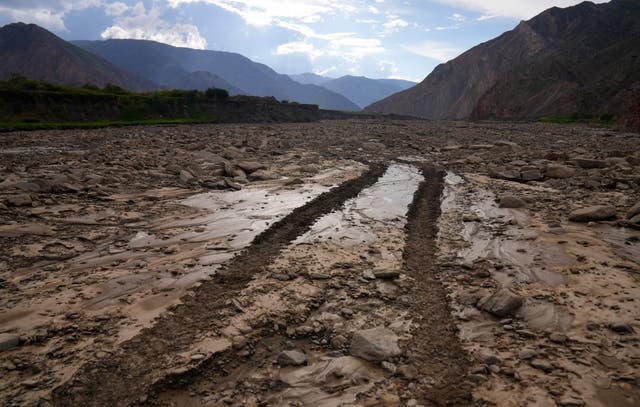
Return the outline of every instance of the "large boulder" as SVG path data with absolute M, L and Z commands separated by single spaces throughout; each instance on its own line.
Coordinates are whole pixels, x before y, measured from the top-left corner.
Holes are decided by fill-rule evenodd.
M 354 356 L 371 361 L 383 361 L 391 357 L 398 356 L 402 353 L 398 345 L 398 338 L 393 332 L 386 328 L 382 327 L 375 328 L 359 331 L 354 334 L 351 342 L 350 353 Z
M 490 313 L 495 316 L 501 318 L 514 314 L 523 304 L 523 298 L 519 296 L 509 289 L 503 288 L 492 295 L 484 298 L 478 302 L 477 306 L 478 308 Z
M 569 220 L 575 222 L 581 222 L 600 221 L 613 219 L 617 216 L 616 212 L 616 208 L 611 206 L 605 205 L 598 205 L 596 206 L 592 206 L 576 210 L 572 212 L 569 217 Z

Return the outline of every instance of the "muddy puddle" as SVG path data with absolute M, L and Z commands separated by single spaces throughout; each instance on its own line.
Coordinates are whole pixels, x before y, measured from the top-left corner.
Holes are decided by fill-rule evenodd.
M 184 389 L 167 391 L 159 396 L 161 405 L 214 405 L 221 401 L 250 405 L 259 401 L 275 406 L 306 405 L 330 406 L 360 404 L 361 399 L 387 392 L 386 383 L 389 372 L 372 363 L 349 354 L 348 338 L 357 330 L 383 326 L 389 328 L 397 338 L 408 339 L 411 323 L 405 309 L 396 307 L 386 299 L 401 296 L 409 283 L 407 276 L 391 274 L 400 271 L 404 241 L 403 230 L 409 205 L 423 177 L 414 166 L 393 163 L 375 185 L 361 191 L 357 197 L 346 202 L 342 208 L 320 218 L 309 231 L 297 239 L 238 296 L 241 312 L 223 323 L 228 327 L 221 330 L 222 336 L 238 342 L 240 337 L 251 343 L 251 338 L 263 338 L 252 345 L 251 352 L 242 351 L 246 358 L 227 375 L 203 374 Z M 307 361 L 303 366 L 282 366 L 277 362 L 280 352 L 287 349 L 303 352 Z M 281 333 L 272 341 L 265 341 L 259 326 L 275 326 Z M 279 381 L 280 386 L 268 390 L 259 386 L 267 379 Z M 239 387 L 261 389 L 251 393 L 231 390 Z

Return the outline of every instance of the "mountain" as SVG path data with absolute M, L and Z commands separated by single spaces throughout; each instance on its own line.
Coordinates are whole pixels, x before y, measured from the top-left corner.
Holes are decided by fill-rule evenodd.
M 382 99 L 416 85 L 416 83 L 402 80 L 382 79 L 370 79 L 365 77 L 347 76 L 342 77 L 325 82 L 322 86 L 337 93 L 341 94 L 358 105 L 363 108 L 374 102 Z
M 622 115 L 632 107 L 632 87 L 640 82 L 640 3 L 636 0 L 614 0 L 598 5 L 588 2 L 564 9 L 554 7 L 527 21 L 521 22 L 514 30 L 507 32 L 495 39 L 477 46 L 451 61 L 440 65 L 418 85 L 368 106 L 367 111 L 410 115 L 433 119 L 447 119 L 518 118 L 554 115 L 560 116 L 576 114 L 605 114 Z
M 63 40 L 52 33 L 34 24 L 15 23 L 0 27 L 0 79 L 7 79 L 13 74 L 19 74 L 32 79 L 42 80 L 58 84 L 74 86 L 80 86 L 87 83 L 91 83 L 102 87 L 108 83 L 132 90 L 150 90 L 158 87 L 152 82 L 133 74 L 126 72 L 103 59 Z
M 236 92 L 257 96 L 273 96 L 279 99 L 313 104 L 317 104 L 322 108 L 340 110 L 357 111 L 361 109 L 343 96 L 316 85 L 304 85 L 294 81 L 286 75 L 279 74 L 264 64 L 257 63 L 239 54 L 226 52 L 173 47 L 162 43 L 143 40 L 108 40 L 104 41 L 76 41 L 75 44 L 90 52 L 101 56 L 120 68 L 148 78 L 164 86 L 176 87 L 183 83 L 185 75 L 198 71 L 207 72 L 220 78 L 236 88 Z
M 304 73 L 300 74 L 293 74 L 287 75 L 293 80 L 302 84 L 311 84 L 320 86 L 333 79 L 327 77 L 312 73 Z
M 294 80 L 303 84 L 313 84 L 324 87 L 342 95 L 363 108 L 369 104 L 416 85 L 417 83 L 403 80 L 389 79 L 372 79 L 361 76 L 359 77 L 347 75 L 336 79 L 323 76 L 312 73 L 304 73 L 300 74 L 288 75 Z

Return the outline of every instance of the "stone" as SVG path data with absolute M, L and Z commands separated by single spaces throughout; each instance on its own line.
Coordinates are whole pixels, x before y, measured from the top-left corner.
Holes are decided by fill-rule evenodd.
M 518 172 L 508 169 L 506 169 L 502 168 L 504 169 L 491 169 L 489 172 L 490 177 L 498 179 L 502 179 L 506 180 L 515 181 L 520 180 L 520 175 Z
M 563 179 L 573 177 L 575 174 L 575 169 L 564 165 L 558 164 L 551 164 L 546 167 L 545 174 L 547 178 L 559 179 Z
M 595 169 L 606 168 L 607 164 L 605 161 L 579 157 L 572 160 L 579 167 L 585 169 Z
M 277 363 L 281 366 L 297 366 L 306 365 L 308 361 L 306 354 L 297 350 L 288 350 L 280 353 L 277 357 Z
M 546 373 L 553 371 L 553 367 L 550 362 L 540 359 L 535 359 L 530 362 L 531 366 L 535 368 L 543 371 Z
M 538 181 L 544 179 L 544 177 L 540 170 L 536 169 L 529 169 L 531 170 L 526 170 L 521 172 L 520 177 L 523 182 L 536 181 Z
M 400 274 L 399 272 L 394 270 L 395 271 L 375 271 L 373 272 L 374 276 L 378 279 L 389 280 L 393 280 L 399 278 Z
M 15 195 L 10 195 L 6 197 L 6 200 L 9 205 L 17 207 L 30 206 L 32 206 L 32 200 L 30 195 L 28 194 L 17 194 Z
M 266 169 L 266 165 L 263 164 L 258 162 L 252 161 L 242 161 L 244 162 L 239 162 L 235 165 L 241 169 L 248 174 L 250 174 L 259 170 L 261 170 Z
M 353 335 L 350 348 L 351 355 L 370 361 L 382 361 L 392 357 L 401 355 L 401 351 L 398 345 L 398 338 L 393 332 L 386 328 L 382 327 L 377 327 L 369 329 L 355 332 Z
M 186 170 L 181 170 L 179 176 L 181 182 L 189 184 L 192 183 L 196 181 L 196 177 L 190 172 Z
M 640 213 L 629 220 L 629 223 L 633 224 L 631 225 L 636 225 L 640 226 Z
M 617 323 L 609 325 L 609 329 L 617 333 L 624 334 L 631 334 L 635 332 L 634 328 L 629 324 L 621 323 Z
M 572 212 L 569 217 L 569 220 L 575 222 L 581 222 L 600 221 L 612 219 L 616 218 L 616 208 L 611 206 L 605 205 L 599 205 L 595 206 L 592 206 L 576 210 Z
M 236 190 L 240 190 L 242 189 L 242 185 L 236 182 L 229 180 L 225 180 L 226 185 L 230 188 Z
M 19 335 L 7 333 L 2 333 L 0 336 L 0 352 L 6 351 L 12 349 L 20 345 L 20 339 Z
M 566 335 L 559 333 L 552 333 L 551 335 L 550 333 L 549 339 L 550 341 L 555 343 L 562 344 L 566 342 L 568 338 L 567 337 Z
M 345 336 L 341 335 L 336 335 L 336 336 L 332 338 L 330 342 L 331 346 L 335 349 L 340 349 L 344 347 L 348 344 L 348 340 Z
M 509 289 L 505 288 L 499 290 L 494 294 L 479 301 L 477 307 L 497 317 L 502 318 L 513 314 L 522 306 L 523 302 L 522 298 Z
M 558 403 L 559 406 L 564 407 L 581 407 L 585 405 L 585 402 L 582 400 L 574 398 L 562 398 Z
M 499 207 L 502 208 L 522 208 L 526 206 L 526 202 L 523 200 L 517 197 L 513 196 L 502 196 L 499 200 Z
M 264 170 L 257 170 L 249 175 L 249 179 L 255 181 L 264 181 L 278 179 L 278 175 L 270 171 Z
M 630 219 L 631 219 L 637 216 L 638 215 L 640 215 L 640 203 L 639 203 L 635 205 L 628 211 L 627 218 Z

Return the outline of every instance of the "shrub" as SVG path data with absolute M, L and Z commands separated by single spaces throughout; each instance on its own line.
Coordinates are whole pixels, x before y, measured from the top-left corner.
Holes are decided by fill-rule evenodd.
M 224 100 L 228 98 L 229 94 L 227 90 L 223 89 L 215 88 L 207 88 L 205 92 L 205 96 L 210 99 L 220 100 Z

